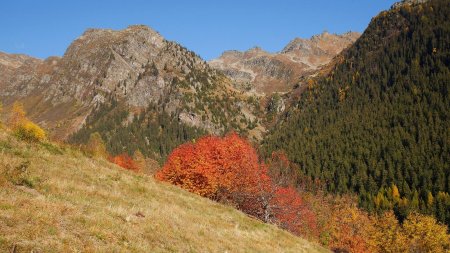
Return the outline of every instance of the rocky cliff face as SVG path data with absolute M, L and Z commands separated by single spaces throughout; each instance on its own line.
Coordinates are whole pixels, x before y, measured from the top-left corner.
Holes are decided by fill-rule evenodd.
M 44 61 L 21 55 L 0 54 L 0 73 L 3 77 L 0 81 L 0 98 L 7 106 L 16 100 L 23 101 L 30 116 L 60 138 L 65 138 L 83 125 L 87 116 L 100 104 L 115 100 L 127 107 L 130 112 L 144 108 L 151 104 L 157 104 L 157 111 L 164 111 L 169 114 L 173 113 L 183 123 L 204 129 L 208 132 L 218 133 L 230 128 L 245 129 L 250 121 L 255 118 L 254 113 L 258 106 L 247 103 L 247 97 L 241 94 L 231 85 L 231 81 L 221 73 L 209 67 L 200 57 L 176 43 L 165 40 L 160 34 L 145 26 L 132 26 L 120 31 L 105 29 L 89 29 L 71 44 L 62 58 L 52 57 Z
M 221 71 L 230 78 L 234 80 L 237 88 L 249 91 L 253 91 L 258 94 L 264 94 L 268 95 L 274 92 L 285 92 L 290 90 L 296 84 L 300 77 L 305 76 L 314 75 L 322 65 L 329 63 L 331 59 L 351 44 L 359 37 L 358 33 L 349 32 L 341 35 L 331 34 L 325 32 L 308 39 L 294 38 L 284 49 L 277 53 L 270 53 L 266 52 L 260 48 L 256 47 L 244 52 L 234 51 L 226 51 L 220 57 L 209 62 L 211 66 Z

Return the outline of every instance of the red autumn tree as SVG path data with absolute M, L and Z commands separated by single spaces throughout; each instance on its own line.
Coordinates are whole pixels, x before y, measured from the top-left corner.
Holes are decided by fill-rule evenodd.
M 157 179 L 168 182 L 205 197 L 232 204 L 242 211 L 263 221 L 277 224 L 295 233 L 301 233 L 308 231 L 315 230 L 315 217 L 303 202 L 298 192 L 285 180 L 293 168 L 285 156 L 278 156 L 271 164 L 276 182 L 270 177 L 269 169 L 265 164 L 260 164 L 255 150 L 246 140 L 241 138 L 236 134 L 232 133 L 222 138 L 210 136 L 201 138 L 195 143 L 190 143 L 182 145 L 176 149 L 170 154 L 166 163 L 156 175 Z
M 301 197 L 299 193 L 293 188 L 289 186 L 290 187 L 278 187 L 272 200 L 272 208 L 275 221 L 282 227 L 296 234 L 308 235 L 315 236 L 317 235 L 317 230 L 316 219 L 314 213 L 306 206 Z
M 248 142 L 237 135 L 233 133 L 228 135 L 223 138 L 209 136 L 199 139 L 195 144 L 191 143 L 185 144 L 177 148 L 170 154 L 166 163 L 161 170 L 156 174 L 156 178 L 160 180 L 169 182 L 202 196 L 214 199 L 220 199 L 231 196 L 238 191 L 250 192 L 256 190 L 258 180 L 261 169 L 256 152 Z
M 116 164 L 123 168 L 136 172 L 139 171 L 138 165 L 135 162 L 128 154 L 124 153 L 119 155 L 110 157 L 109 159 L 111 162 Z

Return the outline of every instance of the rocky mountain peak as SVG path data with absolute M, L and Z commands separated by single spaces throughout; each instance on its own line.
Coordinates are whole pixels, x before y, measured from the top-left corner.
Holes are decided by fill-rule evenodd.
M 79 53 L 94 54 L 101 50 L 105 50 L 105 48 L 124 50 L 127 49 L 134 48 L 138 50 L 151 47 L 158 48 L 163 48 L 165 39 L 160 34 L 148 27 L 143 25 L 137 25 L 135 26 L 130 26 L 127 28 L 122 30 L 102 29 L 88 29 L 69 46 L 65 54 L 65 57 L 70 57 Z M 123 54 L 127 54 L 129 52 L 122 52 Z
M 250 84 L 250 90 L 254 89 L 257 94 L 270 94 L 274 92 L 285 92 L 290 90 L 297 82 L 300 76 L 311 75 L 321 66 L 328 63 L 331 59 L 345 48 L 351 44 L 359 37 L 359 33 L 350 32 L 342 34 L 331 34 L 327 32 L 323 32 L 308 39 L 299 38 L 295 38 L 291 41 L 278 53 L 269 53 L 258 47 L 252 48 L 244 52 L 234 51 L 227 51 L 220 57 L 209 62 L 211 66 L 222 71 L 226 75 L 235 81 L 238 86 L 248 90 L 249 86 L 244 84 Z
M 306 39 L 298 38 L 299 37 L 295 38 L 286 45 L 281 51 L 281 53 L 287 53 L 295 50 L 308 49 L 309 49 L 309 45 L 307 40 Z
M 230 59 L 242 57 L 243 53 L 243 52 L 236 50 L 227 50 L 226 52 L 225 50 L 219 58 L 221 59 L 225 59 L 229 58 Z
M 36 60 L 35 64 L 18 75 L 17 71 L 9 71 L 0 82 L 0 86 L 4 87 L 0 92 L 0 97 L 8 97 L 8 103 L 15 100 L 25 101 L 31 116 L 48 129 L 61 128 L 53 131 L 63 138 L 83 125 L 88 115 L 101 105 L 113 100 L 126 107 L 124 110 L 140 110 L 156 104 L 156 113 L 165 113 L 176 115 L 181 122 L 211 132 L 218 133 L 231 124 L 226 118 L 229 112 L 235 119 L 234 127 L 245 127 L 245 122 L 255 118 L 246 103 L 236 98 L 232 102 L 228 100 L 236 94 L 228 79 L 213 69 L 196 54 L 177 43 L 165 40 L 160 34 L 147 26 L 135 25 L 122 30 L 102 29 L 88 29 L 69 46 L 62 58 L 52 57 L 44 61 Z M 0 64 L 4 63 L 13 66 L 19 66 L 23 60 L 20 56 L 7 55 L 3 57 L 0 54 Z M 217 108 L 219 103 L 227 104 L 227 108 Z M 240 110 L 246 111 L 246 115 L 242 114 Z M 0 72 L 7 72 L 0 68 Z M 216 115 L 219 111 L 221 116 Z
M 255 46 L 251 48 L 246 52 L 256 52 L 254 53 L 259 52 L 264 52 L 264 51 L 261 47 L 257 46 Z
M 360 34 L 355 32 L 348 32 L 341 34 L 332 34 L 326 31 L 322 33 L 317 35 L 313 35 L 310 39 L 296 38 L 289 42 L 283 49 L 280 53 L 289 53 L 295 51 L 310 51 L 315 48 L 321 49 L 326 51 L 326 48 L 331 48 L 336 47 L 336 50 L 342 50 L 342 48 L 347 46 L 354 42 L 358 37 L 359 39 Z
M 223 52 L 221 56 L 221 57 L 234 56 L 238 56 L 242 54 L 242 52 L 237 50 L 227 50 Z
M 255 46 L 244 52 L 244 57 L 253 57 L 265 55 L 268 55 L 269 53 L 258 46 Z
M 325 40 L 328 39 L 333 38 L 335 34 L 331 34 L 327 31 L 323 31 L 322 33 L 315 35 L 313 35 L 310 39 L 310 40 L 315 41 Z

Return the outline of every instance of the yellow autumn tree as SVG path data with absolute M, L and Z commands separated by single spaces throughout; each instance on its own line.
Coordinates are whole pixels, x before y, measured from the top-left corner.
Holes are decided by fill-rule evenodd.
M 376 252 L 394 253 L 401 252 L 407 252 L 408 248 L 406 244 L 406 239 L 404 235 L 401 227 L 397 219 L 392 211 L 390 211 L 383 214 L 378 217 L 372 217 L 373 222 L 374 226 L 368 226 L 369 232 L 368 234 L 370 243 L 376 250 Z
M 46 136 L 46 135 L 45 131 L 36 124 L 30 121 L 25 121 L 14 129 L 14 134 L 19 138 L 26 141 L 35 142 L 39 142 L 45 140 Z
M 408 242 L 410 252 L 427 252 L 442 253 L 450 251 L 450 236 L 447 232 L 447 227 L 444 225 L 438 224 L 435 218 L 431 216 L 423 215 L 415 213 L 411 213 L 406 219 L 403 224 L 403 230 Z
M 26 117 L 26 113 L 22 104 L 18 102 L 14 102 L 9 120 L 9 126 L 17 137 L 23 140 L 33 142 L 40 142 L 46 139 L 46 132 L 40 127 L 36 124 L 31 121 Z
M 434 198 L 431 192 L 429 191 L 428 190 L 427 197 L 427 202 L 426 200 L 427 206 L 428 208 L 432 208 L 434 203 Z
M 366 213 L 354 206 L 345 206 L 336 208 L 331 215 L 330 224 L 331 222 L 330 241 L 330 247 L 333 251 L 340 252 L 365 253 L 376 252 L 375 248 L 372 243 L 370 243 L 369 236 L 374 230 L 372 221 Z
M 394 202 L 398 202 L 400 199 L 400 195 L 398 187 L 394 184 L 393 184 L 391 188 L 392 188 L 392 197 L 394 201 Z

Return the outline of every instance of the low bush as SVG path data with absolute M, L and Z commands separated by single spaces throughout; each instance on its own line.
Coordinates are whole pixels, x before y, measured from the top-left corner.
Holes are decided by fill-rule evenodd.
M 30 121 L 26 121 L 19 124 L 17 124 L 13 130 L 14 134 L 20 139 L 25 141 L 34 142 L 41 142 L 46 139 L 46 132 L 40 127 L 36 124 Z

